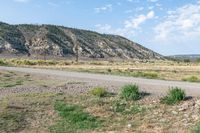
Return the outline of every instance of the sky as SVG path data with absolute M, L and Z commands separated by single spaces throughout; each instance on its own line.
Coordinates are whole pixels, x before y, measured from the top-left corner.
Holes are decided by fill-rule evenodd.
M 101 33 L 121 35 L 129 39 L 155 51 L 161 54 L 166 55 L 189 54 L 200 54 L 200 0 L 0 0 L 0 21 L 12 24 L 51 24 L 96 31 Z

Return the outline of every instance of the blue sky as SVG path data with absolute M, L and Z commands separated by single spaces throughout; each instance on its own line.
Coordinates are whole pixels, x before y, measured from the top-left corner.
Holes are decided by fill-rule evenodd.
M 103 33 L 116 34 L 124 36 L 149 48 L 164 55 L 185 54 L 200 54 L 200 0 L 0 0 L 0 21 L 15 24 L 27 23 L 32 24 L 52 24 L 91 30 L 97 31 Z

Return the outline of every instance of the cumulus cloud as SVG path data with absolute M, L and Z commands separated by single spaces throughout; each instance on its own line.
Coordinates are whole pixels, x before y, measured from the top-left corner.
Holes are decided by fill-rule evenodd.
M 130 38 L 136 35 L 136 33 L 140 32 L 141 31 L 137 29 L 140 29 L 141 24 L 150 19 L 154 18 L 155 16 L 155 15 L 154 11 L 151 11 L 149 12 L 145 15 L 139 15 L 135 18 L 129 20 L 125 20 L 124 24 L 123 26 L 119 28 L 115 28 L 108 24 L 99 24 L 95 25 L 96 31 L 103 33 L 115 34 L 118 35 L 125 36 L 129 38 Z
M 101 33 L 114 34 L 128 37 L 132 37 L 135 33 L 135 31 L 134 30 L 123 27 L 121 28 L 116 28 L 116 29 L 111 26 L 112 25 L 107 24 L 101 25 L 103 24 L 98 24 L 96 25 L 95 26 L 97 31 Z
M 154 11 L 150 11 L 147 15 L 142 15 L 144 14 L 137 16 L 137 17 L 130 20 L 126 20 L 125 23 L 125 27 L 127 28 L 131 28 L 135 29 L 139 28 L 140 25 L 146 21 L 155 17 L 155 15 Z
M 168 11 L 168 15 L 163 22 L 159 23 L 154 29 L 156 33 L 155 40 L 159 41 L 176 40 L 180 41 L 183 40 L 188 40 L 188 39 L 200 37 L 200 5 L 196 4 L 198 5 L 189 4 L 179 8 L 173 11 Z
M 101 12 L 112 11 L 113 7 L 112 9 L 112 4 L 108 4 L 106 5 L 101 7 L 95 8 L 95 12 L 100 13 Z

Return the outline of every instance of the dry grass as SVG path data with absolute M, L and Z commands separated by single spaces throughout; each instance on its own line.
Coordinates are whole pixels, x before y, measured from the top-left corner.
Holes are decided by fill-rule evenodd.
M 188 77 L 196 77 L 200 80 L 200 63 L 186 63 L 182 62 L 164 61 L 120 61 L 116 62 L 110 61 L 85 61 L 78 63 L 78 64 L 70 60 L 62 60 L 58 61 L 50 60 L 45 61 L 43 60 L 28 60 L 20 59 L 22 60 L 16 59 L 3 59 L 1 61 L 3 64 L 7 64 L 13 66 L 21 66 L 41 68 L 59 69 L 71 71 L 87 72 L 92 73 L 108 74 L 117 75 L 148 78 L 153 79 L 174 80 L 182 81 Z
M 79 131 L 71 126 L 66 124 L 71 124 L 66 121 L 62 121 L 66 125 L 62 125 L 60 122 L 61 118 L 54 108 L 56 101 L 62 101 L 62 103 L 73 105 L 81 107 L 83 112 L 87 112 L 89 117 L 89 115 L 96 117 L 102 122 L 102 126 L 97 128 L 87 129 L 82 129 L 81 132 L 93 133 L 108 132 L 128 132 L 132 133 L 137 132 L 150 132 L 154 133 L 171 132 L 190 132 L 193 128 L 199 122 L 189 117 L 189 123 L 187 126 L 183 121 L 186 114 L 193 115 L 193 112 L 187 112 L 190 110 L 183 112 L 179 112 L 177 106 L 169 106 L 160 104 L 158 99 L 149 99 L 147 96 L 145 99 L 137 101 L 126 101 L 120 100 L 118 96 L 113 96 L 101 98 L 95 97 L 85 94 L 74 96 L 72 96 L 65 94 L 60 95 L 51 93 L 41 93 L 39 94 L 27 94 L 14 96 L 6 98 L 0 102 L 0 107 L 4 110 L 0 110 L 0 114 L 5 114 L 5 110 L 7 112 L 9 107 L 21 107 L 19 108 L 12 108 L 12 114 L 17 114 L 18 111 L 26 111 L 22 117 L 21 115 L 17 116 L 9 115 L 10 117 L 5 117 L 4 121 L 15 122 L 9 124 L 15 124 L 15 126 L 20 128 L 15 128 L 11 131 L 31 132 L 42 132 L 46 133 L 51 131 L 56 132 L 58 128 L 60 131 L 64 132 L 69 130 L 74 132 Z M 8 130 L 9 125 L 5 123 L 7 126 L 0 127 L 0 131 L 4 131 Z M 177 111 L 179 114 L 173 114 L 172 111 Z M 116 110 L 116 108 L 124 108 L 121 110 Z M 11 121 L 17 119 L 21 121 Z M 71 128 L 66 128 L 69 126 Z

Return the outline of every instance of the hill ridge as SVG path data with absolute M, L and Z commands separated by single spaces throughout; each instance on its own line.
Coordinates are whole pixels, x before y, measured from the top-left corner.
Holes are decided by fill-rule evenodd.
M 137 43 L 133 42 L 129 40 L 124 37 L 117 35 L 105 34 L 101 34 L 97 32 L 86 30 L 71 28 L 66 27 L 62 26 L 43 24 L 41 25 L 25 24 L 11 25 L 0 21 L 0 54 L 21 55 L 28 55 L 33 57 L 36 56 L 42 56 L 67 57 L 73 57 L 77 54 L 75 48 L 78 44 L 80 53 L 80 57 L 89 58 L 109 58 L 132 59 L 164 59 L 163 56 Z

